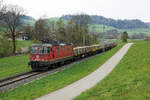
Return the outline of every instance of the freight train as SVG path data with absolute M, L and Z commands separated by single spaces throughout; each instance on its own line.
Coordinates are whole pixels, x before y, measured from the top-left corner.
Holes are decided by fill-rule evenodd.
M 36 71 L 47 70 L 48 68 L 57 67 L 57 65 L 59 65 L 69 61 L 73 61 L 77 59 L 83 58 L 89 56 L 94 55 L 101 52 L 108 50 L 116 46 L 117 45 L 116 43 L 112 43 L 98 44 L 89 46 L 73 47 L 73 45 L 71 44 L 59 43 L 55 44 L 49 43 L 41 43 L 39 44 L 32 44 L 30 47 L 30 56 L 29 58 L 30 60 L 28 64 L 30 65 L 33 71 Z

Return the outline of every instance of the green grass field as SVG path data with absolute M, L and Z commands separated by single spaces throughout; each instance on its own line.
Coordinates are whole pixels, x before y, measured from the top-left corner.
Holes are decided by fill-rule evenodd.
M 52 17 L 47 19 L 50 21 L 54 21 L 55 23 L 60 19 L 56 17 Z
M 149 100 L 150 98 L 150 79 L 149 81 L 150 75 L 150 41 L 136 41 L 125 56 L 113 71 L 107 77 L 94 87 L 84 92 L 79 96 L 74 99 L 75 100 Z
M 107 26 L 105 25 L 105 30 L 103 30 L 103 26 L 104 27 L 102 24 L 90 24 L 89 27 L 89 31 L 93 31 L 97 33 L 101 33 L 101 32 L 105 31 L 106 33 L 106 31 L 116 29 L 116 28 L 109 26 Z
M 135 34 L 134 33 L 138 34 L 142 33 L 149 34 L 150 36 L 150 28 L 139 28 L 135 29 L 124 29 L 118 30 L 123 32 L 126 31 L 130 34 L 129 35 Z
M 19 50 L 23 47 L 25 47 L 29 48 L 29 46 L 34 42 L 30 41 L 26 41 L 18 40 L 16 42 L 16 49 Z
M 29 68 L 27 64 L 28 64 L 29 58 L 29 56 L 27 55 L 21 55 L 17 56 L 12 56 L 8 57 L 0 58 L 0 79 L 8 77 L 14 75 L 24 72 L 31 70 L 31 68 Z M 26 47 L 28 48 L 32 43 L 32 41 L 18 41 L 16 42 L 17 46 L 16 46 L 18 51 L 19 49 L 20 51 L 21 47 Z
M 34 26 L 34 25 L 36 21 L 32 20 L 28 20 L 24 19 L 24 23 L 27 25 Z
M 17 74 L 31 70 L 31 68 L 27 65 L 29 60 L 29 56 L 27 55 L 21 55 L 19 56 L 14 56 L 2 58 L 0 60 L 0 79 L 15 75 Z
M 99 24 L 93 24 L 89 25 L 89 31 L 93 31 L 94 29 L 94 32 L 98 33 L 102 33 L 103 31 L 107 32 L 106 31 L 115 29 L 119 31 L 117 32 L 121 32 L 124 33 L 122 32 L 127 31 L 129 35 L 137 34 L 146 33 L 144 34 L 149 34 L 150 36 L 150 28 L 143 28 L 129 29 L 117 29 L 117 28 L 105 25 L 105 30 L 103 30 L 103 25 Z
M 56 73 L 43 78 L 32 82 L 28 84 L 20 86 L 19 87 L 14 89 L 10 91 L 6 91 L 6 92 L 0 94 L 0 98 L 3 100 L 33 100 L 33 99 L 41 96 L 51 92 L 58 89 L 62 88 L 80 79 L 89 74 L 95 70 L 106 61 L 120 49 L 123 45 L 122 43 L 121 45 L 119 45 L 115 48 L 111 50 L 100 55 L 96 56 L 91 59 L 87 59 L 84 61 L 78 64 L 76 64 L 71 67 Z

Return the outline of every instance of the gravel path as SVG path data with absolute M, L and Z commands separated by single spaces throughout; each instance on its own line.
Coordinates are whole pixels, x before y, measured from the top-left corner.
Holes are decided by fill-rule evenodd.
M 49 94 L 36 99 L 37 100 L 70 100 L 77 96 L 81 93 L 94 86 L 110 73 L 120 61 L 127 52 L 130 47 L 132 44 L 133 43 L 129 43 L 124 46 L 113 56 L 106 62 L 100 67 L 98 69 L 87 76 L 67 86 L 63 88 L 53 92 Z

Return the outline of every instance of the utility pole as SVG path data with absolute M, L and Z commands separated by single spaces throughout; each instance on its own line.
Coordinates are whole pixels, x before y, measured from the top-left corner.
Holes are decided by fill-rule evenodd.
M 105 52 L 105 44 L 104 39 L 105 27 L 103 22 L 103 40 L 102 38 L 103 44 L 102 43 L 103 48 L 103 52 Z
M 85 36 L 86 33 L 85 32 L 84 26 L 80 26 L 82 27 L 82 29 L 83 33 L 82 31 L 83 36 L 83 40 L 82 43 L 83 41 L 83 46 L 85 46 L 85 41 L 86 43 L 85 39 L 86 41 Z
M 85 32 L 83 32 L 83 46 L 85 46 Z

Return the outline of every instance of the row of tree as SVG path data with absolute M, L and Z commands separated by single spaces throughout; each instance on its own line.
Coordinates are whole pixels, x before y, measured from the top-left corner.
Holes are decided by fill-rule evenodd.
M 88 19 L 88 15 L 82 14 L 78 15 L 75 15 L 71 20 L 67 21 L 66 21 L 61 18 L 57 21 L 56 22 L 48 20 L 49 19 L 43 19 L 41 18 L 35 22 L 34 26 L 24 26 L 23 29 L 24 32 L 28 33 L 30 39 L 35 40 L 39 40 L 39 41 L 48 39 L 57 41 L 61 41 L 67 43 L 72 43 L 76 46 L 87 45 L 93 44 L 97 42 L 98 42 L 98 35 L 93 33 L 94 34 L 90 34 L 88 30 L 88 24 L 87 22 L 91 19 Z

